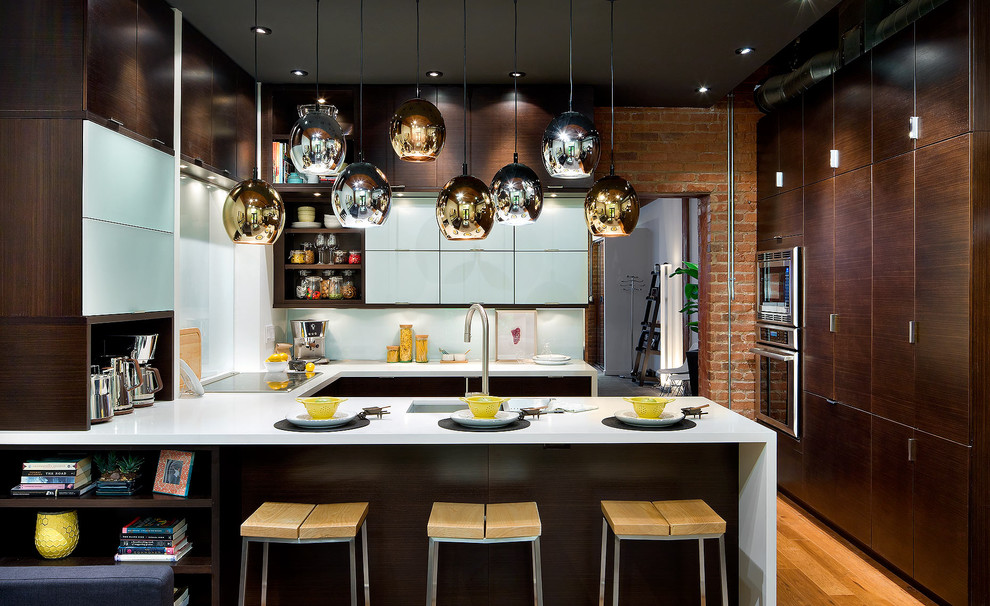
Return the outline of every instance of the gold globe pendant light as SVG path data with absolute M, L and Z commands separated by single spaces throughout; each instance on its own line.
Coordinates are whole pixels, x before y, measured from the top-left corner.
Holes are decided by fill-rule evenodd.
M 544 166 L 551 177 L 570 179 L 578 179 L 592 176 L 601 156 L 601 143 L 599 133 L 595 127 L 593 120 L 581 113 L 573 110 L 573 0 L 570 0 L 569 52 L 569 77 L 570 87 L 568 111 L 554 118 L 547 127 L 543 136 L 542 157 Z
M 228 193 L 222 211 L 222 218 L 225 230 L 232 241 L 237 244 L 253 244 L 268 245 L 274 243 L 280 236 L 284 227 L 285 219 L 284 204 L 278 192 L 266 181 L 259 179 L 259 171 L 257 165 L 253 168 L 253 177 L 238 183 Z M 255 25 L 250 29 L 254 32 L 255 86 L 257 90 L 257 36 L 271 32 L 265 28 L 260 28 L 257 20 L 258 6 L 255 0 Z M 256 133 L 257 155 L 261 152 L 260 131 Z
M 416 1 L 416 97 L 402 103 L 391 119 L 389 127 L 389 137 L 394 150 L 401 160 L 412 162 L 434 162 L 442 150 L 445 140 L 445 125 L 441 112 L 433 103 L 421 98 L 420 79 L 420 23 L 419 0 Z
M 488 187 L 480 180 L 468 173 L 467 154 L 467 137 L 464 139 L 464 150 L 463 174 L 453 178 L 444 186 L 438 196 L 436 210 L 437 221 L 441 231 L 448 240 L 479 240 L 487 237 L 494 224 L 495 210 Z M 466 29 L 466 0 L 463 1 L 464 23 L 463 77 L 464 85 L 464 132 L 467 132 Z
M 301 105 L 296 108 L 300 116 L 290 132 L 289 155 L 297 172 L 313 175 L 332 175 L 340 172 L 346 152 L 346 143 L 342 129 L 336 119 L 337 109 L 332 105 L 323 103 L 319 93 L 319 0 L 316 0 L 316 96 L 318 103 Z
M 610 66 L 611 88 L 611 134 L 610 167 L 609 175 L 596 181 L 587 194 L 584 207 L 587 226 L 592 235 L 608 237 L 627 236 L 633 231 L 638 221 L 640 206 L 638 197 L 632 185 L 625 179 L 614 174 L 614 112 L 615 108 L 614 91 L 614 0 L 608 0 L 610 4 Z
M 513 162 L 503 167 L 494 175 L 491 185 L 491 190 L 496 208 L 496 221 L 510 225 L 517 226 L 532 224 L 539 218 L 543 205 L 543 195 L 541 183 L 536 173 L 529 167 L 518 162 L 518 77 L 514 77 L 514 147 Z M 514 64 L 513 73 L 518 74 L 517 56 L 518 52 L 518 0 L 513 0 L 514 8 Z
M 364 161 L 363 152 L 363 75 L 364 53 L 363 18 L 363 0 L 360 0 L 360 72 L 359 95 L 359 144 L 358 161 L 348 165 L 335 180 L 331 200 L 334 213 L 344 228 L 378 227 L 386 221 L 390 211 L 391 189 L 387 179 L 383 172 L 373 164 Z

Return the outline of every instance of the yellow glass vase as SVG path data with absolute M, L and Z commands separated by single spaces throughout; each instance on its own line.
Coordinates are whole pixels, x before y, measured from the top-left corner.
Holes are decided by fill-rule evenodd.
M 37 517 L 35 540 L 35 545 L 38 552 L 42 557 L 49 559 L 57 559 L 69 556 L 79 543 L 79 528 L 77 510 L 57 512 L 38 512 Z

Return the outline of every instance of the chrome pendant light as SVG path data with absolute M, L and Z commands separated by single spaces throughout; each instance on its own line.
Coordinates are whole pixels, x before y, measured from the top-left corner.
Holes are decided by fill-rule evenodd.
M 301 105 L 296 108 L 300 117 L 293 127 L 290 136 L 290 157 L 297 172 L 314 175 L 332 175 L 339 172 L 343 164 L 346 150 L 346 143 L 342 129 L 336 119 L 337 109 L 332 105 L 323 103 L 319 93 L 319 0 L 316 1 L 316 96 L 318 103 Z
M 464 138 L 464 150 L 463 174 L 449 180 L 438 195 L 436 210 L 437 221 L 441 231 L 448 240 L 479 240 L 487 237 L 494 223 L 495 210 L 488 187 L 480 180 L 468 174 L 467 153 L 467 137 Z M 466 29 L 466 0 L 463 1 L 464 21 L 463 77 L 464 83 L 464 132 L 467 132 Z
M 591 118 L 573 110 L 573 0 L 570 0 L 569 57 L 569 77 L 570 87 L 568 111 L 554 118 L 547 127 L 544 134 L 542 146 L 542 157 L 545 168 L 551 177 L 570 179 L 578 179 L 592 176 L 601 156 L 601 145 L 600 136 Z
M 401 160 L 412 162 L 434 162 L 442 150 L 445 140 L 445 124 L 441 113 L 435 105 L 420 97 L 420 27 L 419 0 L 416 0 L 416 97 L 406 101 L 395 111 L 389 126 L 389 137 L 394 150 Z
M 637 225 L 640 209 L 639 199 L 632 185 L 625 179 L 614 174 L 614 115 L 615 111 L 614 88 L 614 0 L 608 0 L 610 4 L 610 57 L 611 91 L 611 134 L 610 167 L 609 175 L 596 181 L 587 194 L 584 207 L 587 226 L 592 235 L 608 237 L 629 235 Z
M 350 228 L 378 227 L 387 220 L 390 211 L 391 189 L 387 179 L 383 172 L 373 164 L 364 161 L 363 152 L 363 76 L 364 54 L 363 17 L 363 0 L 360 0 L 360 62 L 359 107 L 359 140 L 358 161 L 348 165 L 335 181 L 332 192 L 332 206 L 335 215 L 343 227 Z
M 491 184 L 491 190 L 496 208 L 496 221 L 510 225 L 519 226 L 531 224 L 539 218 L 543 204 L 542 186 L 536 173 L 531 168 L 518 162 L 518 77 L 514 77 L 514 147 L 513 162 L 500 169 L 495 175 Z M 514 61 L 513 74 L 519 74 L 517 61 L 518 49 L 518 0 L 514 0 Z
M 238 183 L 228 193 L 222 211 L 222 219 L 227 234 L 234 243 L 268 245 L 274 243 L 281 235 L 285 221 L 285 211 L 283 202 L 278 192 L 266 181 L 259 179 L 259 171 L 257 165 L 253 168 L 253 177 Z M 257 16 L 258 8 L 255 0 L 255 25 L 250 29 L 255 33 L 254 46 L 255 70 L 255 86 L 257 89 L 257 36 L 270 33 L 268 29 L 259 27 Z M 257 150 L 261 150 L 260 131 L 256 135 Z

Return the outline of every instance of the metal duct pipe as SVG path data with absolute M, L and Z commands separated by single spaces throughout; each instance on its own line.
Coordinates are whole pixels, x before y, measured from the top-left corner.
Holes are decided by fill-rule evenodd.
M 874 45 L 892 36 L 946 2 L 948 0 L 913 0 L 893 12 L 879 23 L 875 29 Z

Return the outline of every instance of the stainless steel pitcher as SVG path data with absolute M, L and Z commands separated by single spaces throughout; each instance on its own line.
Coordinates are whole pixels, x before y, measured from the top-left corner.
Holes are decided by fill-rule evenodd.
M 114 399 L 114 415 L 130 414 L 133 410 L 134 392 L 143 385 L 143 379 L 138 361 L 133 358 L 129 357 L 115 357 L 110 360 L 109 375 L 111 379 L 111 389 Z
M 91 369 L 89 380 L 89 411 L 91 424 L 106 422 L 113 418 L 115 398 L 112 389 L 112 380 L 110 374 L 101 372 L 100 367 L 95 365 Z
M 142 379 L 142 384 L 135 391 L 133 397 L 133 404 L 135 408 L 152 406 L 155 401 L 154 394 L 162 390 L 163 384 L 160 373 L 158 369 L 146 364 L 140 364 L 140 372 Z

